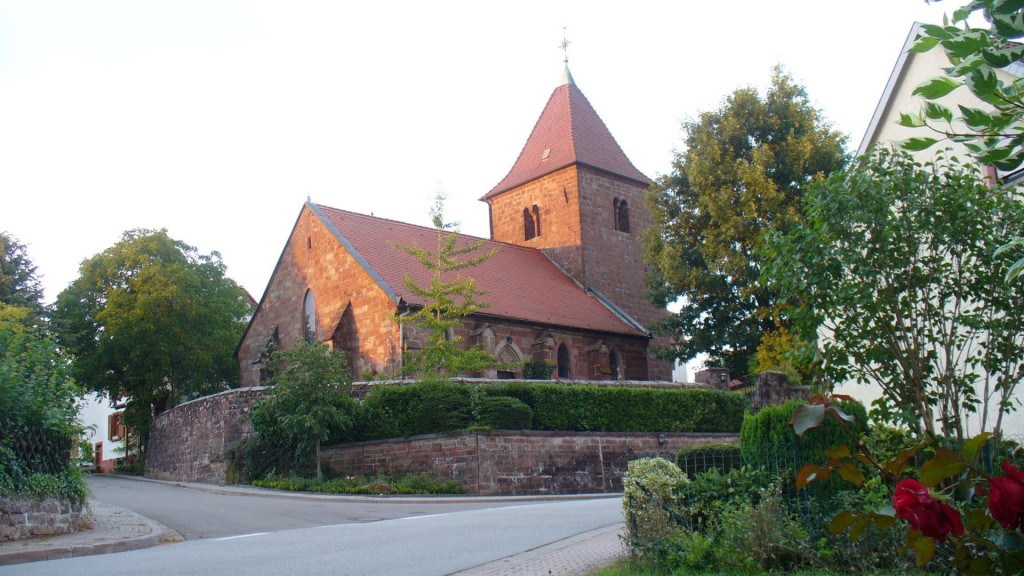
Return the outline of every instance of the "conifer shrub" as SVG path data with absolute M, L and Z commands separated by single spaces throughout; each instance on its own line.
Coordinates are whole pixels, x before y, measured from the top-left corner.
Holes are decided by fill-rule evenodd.
M 479 400 L 477 425 L 496 430 L 531 430 L 533 419 L 533 411 L 529 406 L 519 399 L 507 396 L 484 396 Z

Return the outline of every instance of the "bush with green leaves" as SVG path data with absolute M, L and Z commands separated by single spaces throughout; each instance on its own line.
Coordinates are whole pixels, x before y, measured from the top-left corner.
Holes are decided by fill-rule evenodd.
M 655 457 L 653 458 L 642 458 L 629 462 L 623 481 L 622 505 L 625 518 L 626 532 L 626 541 L 631 548 L 642 553 L 653 549 L 668 536 L 677 530 L 675 520 L 671 513 L 677 500 L 680 487 L 688 481 L 684 473 L 674 464 L 666 459 Z
M 255 462 L 253 455 L 262 452 L 279 454 L 281 466 L 297 468 L 310 461 L 314 463 L 317 476 L 321 476 L 320 447 L 323 443 L 336 443 L 346 440 L 355 423 L 357 406 L 349 393 L 351 382 L 343 354 L 329 350 L 326 345 L 297 340 L 289 350 L 279 350 L 272 355 L 269 365 L 272 375 L 270 382 L 273 386 L 268 397 L 256 404 L 249 415 L 257 439 L 239 448 L 234 457 L 236 462 Z

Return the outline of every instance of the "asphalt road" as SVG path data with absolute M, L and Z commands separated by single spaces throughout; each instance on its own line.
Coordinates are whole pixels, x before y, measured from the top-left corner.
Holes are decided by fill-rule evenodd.
M 476 509 L 507 506 L 513 503 L 479 502 L 409 502 L 397 496 L 383 503 L 311 500 L 230 494 L 215 494 L 167 484 L 103 476 L 89 476 L 88 483 L 94 497 L 101 502 L 128 509 L 169 526 L 188 540 L 219 537 L 339 524 L 359 523 Z
M 99 500 L 121 506 L 132 500 L 161 509 L 181 509 L 157 519 L 171 526 L 174 521 L 192 533 L 193 540 L 130 552 L 33 563 L 0 568 L 0 574 L 100 576 L 167 574 L 228 576 L 294 574 L 390 575 L 427 576 L 449 575 L 571 537 L 584 532 L 621 523 L 621 503 L 615 498 L 517 503 L 387 503 L 311 502 L 285 498 L 212 494 L 160 484 L 98 478 L 90 481 Z M 316 527 L 281 528 L 297 524 Z M 112 501 L 110 494 L 116 494 L 121 503 Z M 390 514 L 392 519 L 372 520 Z M 203 518 L 199 522 L 184 517 Z

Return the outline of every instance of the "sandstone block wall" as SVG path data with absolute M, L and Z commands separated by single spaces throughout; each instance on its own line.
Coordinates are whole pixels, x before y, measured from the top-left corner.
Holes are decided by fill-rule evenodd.
M 78 531 L 83 525 L 83 507 L 81 503 L 75 504 L 63 499 L 48 497 L 38 500 L 29 496 L 0 497 L 0 542 L 23 539 L 38 536 L 50 536 Z
M 252 432 L 252 427 L 246 418 L 253 404 L 266 393 L 266 387 L 250 387 L 230 390 L 182 404 L 157 416 L 154 420 L 147 449 L 145 476 L 163 480 L 190 481 L 224 485 L 226 479 L 227 464 L 224 454 L 227 448 Z
M 335 446 L 323 450 L 327 466 L 334 475 L 373 475 L 379 472 L 424 472 L 440 478 L 456 480 L 471 495 L 557 494 L 617 492 L 622 490 L 622 478 L 630 460 L 647 456 L 660 456 L 674 460 L 676 451 L 684 446 L 739 442 L 737 434 L 665 433 L 613 433 L 505 432 L 487 431 L 448 435 L 429 435 L 411 438 Z

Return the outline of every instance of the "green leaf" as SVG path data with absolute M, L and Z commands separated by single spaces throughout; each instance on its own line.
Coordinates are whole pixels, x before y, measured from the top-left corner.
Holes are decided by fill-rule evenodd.
M 1024 46 L 1016 45 L 1001 47 L 989 47 L 982 50 L 981 54 L 985 62 L 995 68 L 1004 68 L 1012 63 L 1024 58 Z
M 993 123 L 993 118 L 987 111 L 962 105 L 958 105 L 963 120 L 966 125 L 973 130 L 978 131 L 985 131 L 991 128 Z
M 986 432 L 974 437 L 966 441 L 961 451 L 961 454 L 964 462 L 970 465 L 974 463 L 981 449 L 986 444 L 992 433 Z
M 819 427 L 823 423 L 825 416 L 825 406 L 818 404 L 811 405 L 803 404 L 796 408 L 790 421 L 794 431 L 798 436 L 802 438 L 804 433 L 808 430 Z
M 982 66 L 970 73 L 966 78 L 966 84 L 973 93 L 984 101 L 994 105 L 999 106 L 1000 100 L 993 101 L 993 96 L 998 90 L 999 82 L 993 70 L 987 66 Z
M 985 47 L 989 45 L 989 37 L 987 33 L 978 29 L 978 31 L 962 32 L 954 37 L 943 41 L 942 45 L 946 52 L 952 58 L 964 58 L 977 53 Z
M 913 92 L 914 95 L 919 95 L 929 100 L 940 98 L 947 95 L 963 84 L 945 76 L 939 76 L 931 79 L 919 85 Z
M 931 538 L 923 536 L 916 530 L 911 532 L 908 538 L 908 545 L 900 551 L 906 551 L 908 548 L 913 550 L 915 557 L 915 562 L 918 567 L 923 567 L 927 565 L 934 556 L 935 550 L 935 542 Z
M 834 534 L 840 534 L 846 531 L 857 519 L 858 515 L 849 510 L 843 510 L 830 522 L 828 529 Z
M 936 451 L 935 456 L 923 465 L 921 467 L 919 477 L 922 484 L 928 487 L 934 487 L 938 485 L 943 481 L 959 474 L 965 470 L 966 466 L 961 455 L 947 448 L 941 448 Z
M 870 516 L 866 515 L 860 515 L 852 524 L 850 532 L 850 537 L 853 542 L 857 542 L 865 529 L 872 524 Z
M 910 151 L 923 151 L 935 144 L 939 140 L 929 137 L 915 137 L 906 139 L 898 143 L 899 146 L 904 149 Z
M 848 462 L 839 467 L 838 471 L 841 478 L 859 488 L 864 483 L 865 479 L 858 467 L 853 462 Z
M 916 114 L 900 113 L 900 119 L 896 124 L 906 127 L 915 128 L 922 127 L 926 125 L 923 119 L 918 115 Z
M 927 118 L 938 120 L 944 120 L 947 122 L 952 122 L 953 116 L 952 111 L 946 106 L 933 102 L 926 102 L 924 111 Z
M 929 36 L 935 37 L 940 40 L 950 39 L 955 33 L 959 33 L 959 29 L 954 27 L 946 27 L 930 24 L 923 24 L 921 27 L 924 32 Z
M 823 451 L 823 454 L 827 457 L 834 460 L 841 460 L 851 456 L 851 452 L 848 446 L 844 445 L 839 445 L 831 449 Z
M 930 36 L 921 36 L 915 41 L 914 45 L 910 48 L 909 52 L 914 53 L 923 53 L 928 51 L 935 47 L 939 42 L 938 38 Z
M 898 519 L 892 506 L 886 506 L 885 508 L 872 512 L 872 518 L 876 527 L 881 530 L 887 529 L 895 524 Z

